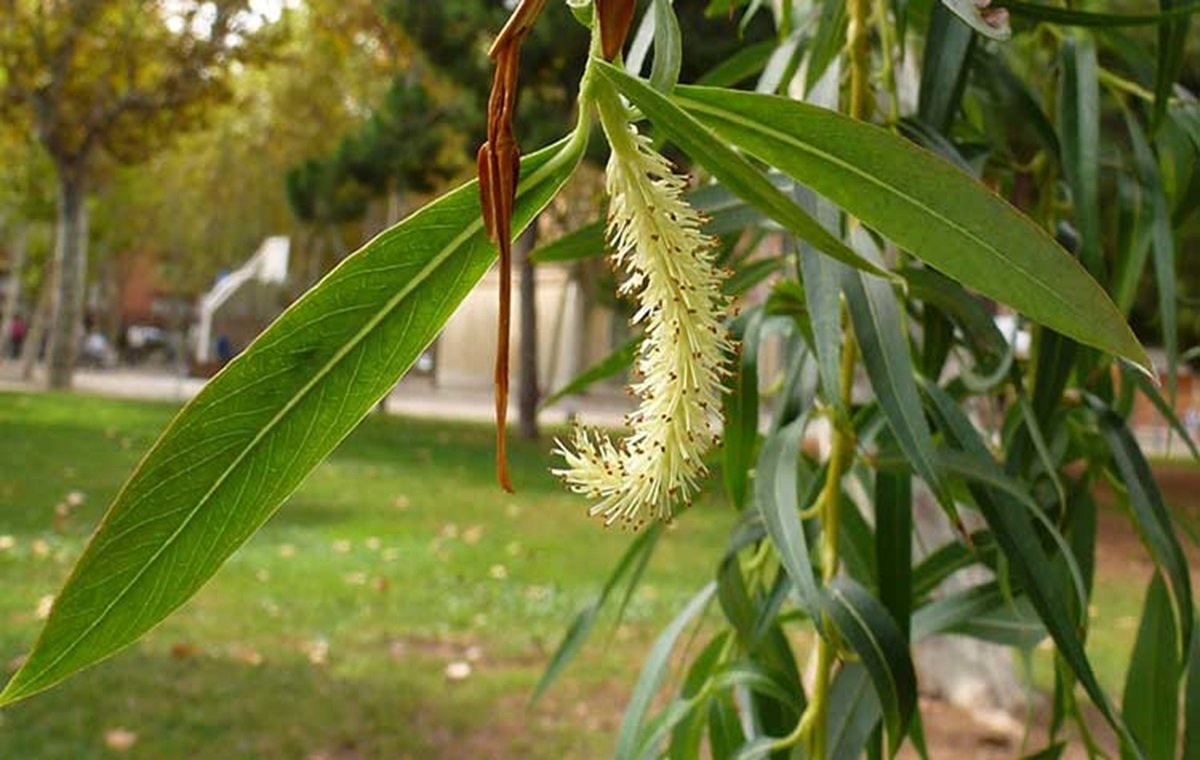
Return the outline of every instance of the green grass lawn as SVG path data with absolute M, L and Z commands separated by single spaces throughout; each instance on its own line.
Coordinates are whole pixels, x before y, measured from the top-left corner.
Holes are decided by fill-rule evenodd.
M 585 519 L 586 501 L 567 494 L 547 472 L 549 445 L 514 442 L 512 457 L 518 495 L 505 495 L 492 482 L 492 432 L 490 427 L 374 417 L 366 421 L 195 599 L 131 649 L 49 691 L 0 713 L 0 758 L 183 757 L 235 758 L 590 757 L 608 754 L 626 695 L 655 632 L 708 577 L 734 518 L 718 499 L 704 499 L 667 534 L 619 630 L 605 624 L 545 701 L 530 710 L 524 704 L 571 615 L 594 594 L 631 538 Z M 42 612 L 113 495 L 174 412 L 171 406 L 62 395 L 0 394 L 0 667 L 11 672 L 36 635 Z M 1090 650 L 1104 684 L 1118 697 L 1150 568 L 1113 507 L 1104 514 Z M 446 666 L 469 661 L 472 673 L 462 681 L 446 678 Z M 112 750 L 121 729 L 137 736 L 127 752 Z M 1047 655 L 1038 655 L 1037 683 L 1048 686 Z
M 130 650 L 54 689 L 0 713 L 0 758 L 107 757 L 106 734 L 120 728 L 138 735 L 128 757 L 275 757 L 584 756 L 605 755 L 629 687 L 653 632 L 705 580 L 733 516 L 718 503 L 704 501 L 666 537 L 621 629 L 603 626 L 585 654 L 540 706 L 528 711 L 524 703 L 571 615 L 595 593 L 631 536 L 585 519 L 586 502 L 563 492 L 548 472 L 547 444 L 513 446 L 517 496 L 503 494 L 492 481 L 492 431 L 482 426 L 374 418 L 364 424 L 194 600 Z M 29 648 L 39 626 L 38 607 L 58 586 L 111 497 L 175 410 L 169 406 L 72 396 L 0 394 L 0 537 L 0 578 L 0 666 Z M 449 662 L 471 662 L 471 676 L 454 682 L 443 674 Z M 64 522 L 55 507 L 83 497 Z

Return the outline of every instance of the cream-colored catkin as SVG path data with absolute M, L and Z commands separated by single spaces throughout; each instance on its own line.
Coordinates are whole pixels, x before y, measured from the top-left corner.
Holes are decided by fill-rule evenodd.
M 626 132 L 615 135 L 606 123 L 613 151 L 607 168 L 607 187 L 610 198 L 608 229 L 614 266 L 625 276 L 618 293 L 636 299 L 639 307 L 631 322 L 644 325 L 632 390 L 640 400 L 639 408 L 627 418 L 632 434 L 616 443 L 603 432 L 576 428 L 568 442 L 557 441 L 556 452 L 565 459 L 565 467 L 554 470 L 574 491 L 597 501 L 589 511 L 609 525 L 619 522 L 636 530 L 650 518 L 669 519 L 679 507 L 689 505 L 707 471 L 702 458 L 717 440 L 725 359 L 729 345 L 723 325 L 728 302 L 719 289 L 723 275 L 715 266 L 713 240 L 701 232 L 702 218 L 682 197 L 686 182 L 632 125 L 620 125 Z

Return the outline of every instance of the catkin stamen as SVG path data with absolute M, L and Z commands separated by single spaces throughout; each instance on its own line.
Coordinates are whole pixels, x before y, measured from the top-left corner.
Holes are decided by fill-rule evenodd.
M 629 132 L 610 140 L 614 149 L 607 168 L 607 186 L 610 197 L 608 235 L 613 247 L 612 264 L 626 276 L 617 291 L 622 295 L 636 297 L 640 305 L 630 323 L 644 325 L 644 336 L 638 352 L 631 392 L 640 399 L 639 408 L 627 418 L 632 434 L 617 443 L 601 432 L 576 427 L 568 443 L 557 441 L 556 452 L 564 458 L 564 468 L 554 470 L 575 492 L 597 499 L 589 512 L 609 525 L 619 522 L 640 528 L 646 516 L 666 520 L 692 500 L 706 471 L 702 457 L 714 444 L 728 341 L 722 323 L 728 304 L 719 287 L 724 275 L 714 266 L 714 241 L 701 232 L 702 218 L 683 198 L 684 179 L 674 173 L 666 159 L 653 150 L 648 140 L 628 126 Z

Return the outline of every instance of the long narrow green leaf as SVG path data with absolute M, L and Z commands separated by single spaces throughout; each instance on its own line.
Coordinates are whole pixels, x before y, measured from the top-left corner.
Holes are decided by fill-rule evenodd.
M 1179 684 L 1185 660 L 1179 656 L 1177 645 L 1178 634 L 1170 596 L 1160 574 L 1156 573 L 1151 582 L 1146 597 L 1136 641 L 1128 670 L 1123 699 L 1123 713 L 1130 730 L 1138 741 L 1147 760 L 1174 760 L 1177 756 L 1176 750 L 1179 707 Z
M 892 0 L 891 5 L 894 19 L 896 34 L 900 57 L 903 58 L 907 48 L 907 28 L 908 24 L 910 0 Z
M 1015 391 L 1017 406 L 1024 424 L 1022 433 L 1029 437 L 1042 465 L 1042 474 L 1050 480 L 1056 491 L 1060 505 L 1065 509 L 1067 504 L 1066 490 L 1058 471 L 1061 463 L 1051 452 L 1040 423 L 1025 390 L 1023 378 L 1018 370 L 1014 370 L 1009 373 Z
M 634 567 L 634 572 L 627 583 L 628 593 L 636 586 L 640 573 L 652 555 L 662 531 L 661 524 L 656 523 L 630 543 L 610 574 L 598 596 L 590 602 L 577 614 L 548 663 L 530 699 L 530 705 L 540 699 L 580 650 L 593 629 L 598 615 L 615 589 Z
M 875 547 L 876 537 L 875 531 L 865 518 L 854 500 L 843 493 L 839 506 L 841 524 L 838 539 L 838 548 L 846 574 L 866 587 L 876 589 L 879 575 L 877 567 Z
M 707 702 L 704 698 L 689 699 L 681 698 L 673 701 L 664 709 L 655 715 L 642 726 L 635 741 L 635 750 L 628 756 L 645 760 L 656 760 L 662 756 L 662 742 L 690 717 L 700 712 Z
M 753 692 L 749 701 L 745 703 L 755 725 L 768 736 L 783 736 L 795 727 L 808 702 L 802 686 L 802 677 L 788 638 L 779 620 L 775 620 L 766 630 L 765 634 L 755 645 L 755 656 L 762 668 L 786 694 L 772 694 L 759 690 Z
M 911 721 L 916 705 L 916 678 L 905 637 L 880 602 L 852 580 L 842 577 L 826 587 L 823 596 L 823 610 L 844 640 L 855 652 L 870 676 L 881 705 L 891 755 L 897 751 Z
M 992 582 L 980 586 L 976 586 L 942 597 L 920 607 L 914 614 L 912 622 L 912 641 L 920 641 L 926 638 L 953 630 L 972 618 L 1005 603 L 998 583 Z
M 1070 606 L 1061 589 L 1059 579 L 1034 529 L 1029 513 L 1015 504 L 1006 493 L 976 483 L 971 490 L 1011 568 L 1019 577 L 1042 622 L 1055 642 L 1060 653 L 1109 724 L 1123 740 L 1132 743 L 1132 736 L 1099 683 L 1068 611 Z M 951 397 L 935 385 L 927 384 L 925 389 L 940 427 L 948 442 L 966 453 L 982 459 L 991 456 L 969 420 Z
M 804 705 L 796 700 L 794 691 L 775 674 L 750 661 L 742 661 L 729 666 L 720 673 L 714 681 L 714 688 L 723 690 L 736 686 L 743 686 L 759 694 L 767 695 L 778 701 L 789 704 L 799 713 Z
M 911 474 L 879 471 L 876 475 L 875 490 L 875 547 L 877 582 L 880 600 L 889 611 L 907 639 L 909 633 L 913 594 L 912 546 L 913 518 L 912 483 Z
M 980 173 L 966 159 L 954 144 L 945 136 L 931 127 L 919 118 L 907 117 L 900 120 L 897 124 L 898 131 L 907 139 L 950 162 L 960 170 L 970 175 L 978 177 Z
M 1149 194 L 1137 178 L 1122 174 L 1117 177 L 1117 201 L 1119 205 L 1117 247 L 1117 258 L 1110 290 L 1116 303 L 1124 315 L 1130 312 L 1143 276 L 1150 249 L 1153 224 Z
M 1022 16 L 1039 21 L 1044 21 L 1069 26 L 1110 28 L 1119 27 L 1154 25 L 1187 17 L 1200 11 L 1200 3 L 1186 3 L 1173 7 L 1164 6 L 1159 13 L 1109 13 L 1079 10 L 1016 0 L 996 0 L 995 6 L 1006 8 L 1015 15 Z
M 802 419 L 791 423 L 767 439 L 759 458 L 755 477 L 755 499 L 770 537 L 778 551 L 782 562 L 796 587 L 803 609 L 815 620 L 820 609 L 820 596 L 806 537 L 799 513 L 802 507 L 798 484 L 797 461 L 800 455 L 804 426 Z
M 821 11 L 808 60 L 805 81 L 805 91 L 811 91 L 827 70 L 832 61 L 839 55 L 845 43 L 847 22 L 846 3 L 836 2 L 821 3 Z
M 1183 760 L 1200 760 L 1200 637 L 1194 634 L 1189 651 L 1184 709 L 1184 733 L 1182 753 Z
M 1196 152 L 1200 153 L 1200 103 L 1190 100 L 1172 106 L 1169 110 L 1170 117 L 1176 127 L 1189 138 Z
M 629 577 L 616 610 L 612 624 L 615 631 L 619 627 L 648 567 L 656 548 L 658 539 L 661 535 L 662 529 L 656 525 L 646 532 L 655 534 L 649 540 L 649 544 L 637 557 L 629 573 Z
M 852 663 L 846 665 L 839 670 L 830 689 L 827 732 L 830 760 L 858 760 L 862 757 L 867 742 L 872 732 L 882 719 L 882 711 L 878 696 L 873 688 L 867 670 L 860 664 Z
M 741 563 L 737 555 L 733 554 L 722 559 L 717 572 L 717 596 L 722 611 L 743 646 L 751 640 L 756 622 L 755 602 L 751 599 L 741 568 Z
M 783 385 L 771 424 L 771 430 L 778 430 L 792 421 L 808 414 L 812 410 L 816 400 L 819 381 L 815 358 L 805 343 L 801 330 L 797 329 L 787 339 L 785 355 L 789 356 Z
M 1176 655 L 1182 659 L 1191 640 L 1194 613 L 1189 564 L 1180 544 L 1152 471 L 1137 442 L 1124 421 L 1101 400 L 1089 394 L 1086 398 L 1097 418 L 1100 428 L 1106 439 L 1116 467 L 1127 489 L 1131 516 L 1138 533 L 1165 580 L 1178 633 L 1175 648 Z
M 697 84 L 718 87 L 731 87 L 761 72 L 776 48 L 776 44 L 772 39 L 740 48 L 730 56 L 722 61 L 696 80 Z
M 672 0 L 653 0 L 654 34 L 654 54 L 650 78 L 651 84 L 657 89 L 664 92 L 670 92 L 678 82 L 682 61 L 682 38 L 678 19 L 674 10 Z
M 683 700 L 695 700 L 695 709 L 688 712 L 687 716 L 672 729 L 672 736 L 668 749 L 669 757 L 673 760 L 685 760 L 699 755 L 707 712 L 707 701 L 696 699 L 701 690 L 713 677 L 730 634 L 725 631 L 713 637 L 691 664 L 685 676 L 679 692 L 679 698 Z
M 838 263 L 823 256 L 809 246 L 804 246 L 800 252 L 800 269 L 804 284 L 808 315 L 813 330 L 814 347 L 824 397 L 832 406 L 841 406 L 842 402 L 838 385 L 842 332 L 842 312 L 839 277 L 841 268 Z
M 495 251 L 484 233 L 475 184 L 457 189 L 366 244 L 289 309 L 182 410 L 123 487 L 62 589 L 36 646 L 0 696 L 0 704 L 10 703 L 42 690 L 129 645 L 191 597 L 271 515 L 409 368 L 495 259 Z M 585 140 L 568 140 L 526 158 L 513 229 L 519 232 L 553 197 L 582 157 Z
M 899 272 L 908 283 L 909 295 L 927 305 L 932 304 L 953 320 L 962 331 L 968 347 L 976 358 L 978 370 L 987 373 L 995 373 L 1004 367 L 1006 360 L 1012 358 L 1008 341 L 997 327 L 992 316 L 978 298 L 971 295 L 961 285 L 933 270 L 926 268 L 907 267 Z
M 920 363 L 920 369 L 924 376 L 937 379 L 941 376 L 955 342 L 955 326 L 941 309 L 932 304 L 924 304 L 922 308 L 921 319 L 922 341 Z
M 991 582 L 948 595 L 924 606 L 913 616 L 913 641 L 920 641 L 931 636 L 946 633 L 958 633 L 1005 645 L 1028 649 L 1046 637 L 1046 631 L 1023 596 L 1011 601 L 999 583 Z
M 1125 110 L 1125 119 L 1133 150 L 1134 162 L 1142 189 L 1147 196 L 1151 237 L 1150 244 L 1154 262 L 1158 295 L 1158 314 L 1164 347 L 1167 354 L 1169 395 L 1173 400 L 1176 396 L 1179 350 L 1175 253 L 1175 241 L 1170 211 L 1160 175 L 1158 162 L 1137 119 L 1130 111 Z
M 639 339 L 634 338 L 621 345 L 611 353 L 583 371 L 558 390 L 546 397 L 540 404 L 540 408 L 545 408 L 568 396 L 579 394 L 597 382 L 613 377 L 626 370 L 633 364 L 640 343 Z
M 1061 139 L 1063 168 L 1071 189 L 1075 218 L 1081 239 L 1080 257 L 1085 267 L 1097 279 L 1104 281 L 1104 264 L 1102 254 L 1099 198 L 1100 136 L 1099 74 L 1095 42 L 1085 31 L 1064 40 L 1061 50 L 1062 69 L 1058 102 L 1058 120 Z
M 773 274 L 777 272 L 784 266 L 785 260 L 778 256 L 770 256 L 739 264 L 734 270 L 733 274 L 722 284 L 722 290 L 725 295 L 733 297 L 742 295 L 763 282 Z
M 886 277 L 887 273 L 874 264 L 864 260 L 838 238 L 831 234 L 776 187 L 756 168 L 705 127 L 643 81 L 607 63 L 595 60 L 597 71 L 640 109 L 668 138 L 709 171 L 722 185 L 825 253 L 853 267 Z
M 977 57 L 976 62 L 981 68 L 980 85 L 991 90 L 1004 111 L 1005 127 L 1028 133 L 1046 151 L 1057 165 L 1060 160 L 1060 148 L 1058 136 L 1045 111 L 1040 99 L 1028 82 L 1016 74 L 1000 54 L 985 54 Z
M 712 699 L 709 711 L 709 743 L 713 758 L 733 757 L 746 740 L 737 706 L 730 696 Z
M 770 632 L 779 629 L 779 614 L 785 603 L 791 596 L 793 583 L 784 569 L 776 573 L 776 577 L 769 592 L 759 608 L 759 615 L 752 638 L 755 645 L 765 640 Z
M 683 631 L 707 606 L 714 596 L 716 589 L 715 583 L 708 583 L 696 594 L 657 638 L 644 664 L 628 703 L 618 735 L 615 756 L 620 760 L 627 760 L 640 757 L 637 751 L 640 728 L 668 672 L 671 654 L 679 637 Z
M 1007 476 L 991 458 L 978 452 L 971 453 L 945 448 L 937 450 L 936 459 L 939 467 L 946 472 L 962 478 L 970 483 L 983 485 L 991 489 L 993 498 L 996 494 L 1002 494 L 1025 509 L 1030 516 L 1039 523 L 1058 549 L 1074 587 L 1077 604 L 1072 608 L 1082 615 L 1087 608 L 1088 587 L 1081 569 L 1072 554 L 1071 547 L 1061 532 L 1029 494 L 1025 484 Z
M 906 250 L 973 289 L 1019 309 L 1033 319 L 1085 343 L 1127 358 L 1146 369 L 1152 365 L 1114 304 L 1095 281 L 1036 224 L 972 178 L 937 157 L 880 128 L 823 109 L 787 99 L 751 93 L 682 86 L 676 89 L 676 101 L 734 144 L 792 176 L 844 208 Z
M 967 78 L 975 37 L 970 27 L 940 2 L 934 2 L 930 12 L 921 76 L 917 115 L 938 133 L 947 133 L 951 122 L 960 105 L 962 94 Z
M 759 417 L 758 358 L 763 318 L 761 310 L 756 310 L 750 316 L 740 337 L 741 349 L 733 379 L 724 398 L 724 418 L 723 475 L 726 492 L 736 509 L 742 510 L 746 504 L 750 470 L 753 465 L 757 445 Z
M 1014 600 L 1005 598 L 1004 603 L 994 609 L 975 616 L 952 631 L 957 634 L 1029 652 L 1047 638 L 1047 631 L 1038 618 L 1032 605 L 1026 597 L 1021 597 Z
M 786 87 L 791 80 L 807 47 L 802 32 L 798 29 L 780 37 L 779 42 L 771 54 L 755 84 L 755 90 L 761 92 L 777 92 Z
M 957 571 L 978 563 L 990 567 L 996 567 L 997 546 L 995 540 L 989 531 L 977 531 L 971 535 L 972 549 L 958 541 L 948 542 L 924 558 L 913 570 L 912 586 L 914 603 L 923 600 L 930 594 L 947 578 Z
M 934 463 L 934 447 L 931 432 L 923 411 L 899 304 L 889 284 L 876 278 L 869 278 L 856 271 L 843 270 L 842 286 L 869 379 L 894 437 L 915 471 L 931 488 L 956 525 L 959 521 L 951 498 Z M 871 245 L 868 235 L 858 230 L 855 239 L 856 247 L 866 253 Z
M 801 242 L 799 253 L 799 268 L 803 284 L 809 318 L 812 326 L 814 347 L 822 386 L 827 403 L 838 407 L 842 404 L 839 384 L 839 372 L 842 332 L 842 317 L 840 276 L 841 268 L 837 262 L 820 255 L 813 247 Z M 839 234 L 840 212 L 826 201 L 820 199 L 807 187 L 798 184 L 793 190 L 793 197 L 832 234 Z
M 1155 97 L 1152 122 L 1153 128 L 1157 129 L 1166 114 L 1169 101 L 1175 84 L 1183 67 L 1191 19 L 1189 14 L 1165 21 L 1159 25 L 1157 60 L 1155 75 Z M 1166 13 L 1190 5 L 1192 13 L 1199 10 L 1194 4 L 1178 0 L 1159 0 L 1160 11 Z
M 606 241 L 603 221 L 598 221 L 583 226 L 556 239 L 552 242 L 540 247 L 529 256 L 533 262 L 539 264 L 554 262 L 568 262 L 598 256 L 606 251 Z

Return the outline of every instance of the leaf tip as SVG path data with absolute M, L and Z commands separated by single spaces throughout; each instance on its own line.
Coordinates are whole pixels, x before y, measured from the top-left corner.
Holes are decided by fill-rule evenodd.
M 1143 347 L 1138 343 L 1135 350 L 1119 359 L 1152 383 L 1156 389 L 1161 389 L 1163 384 L 1156 366 Z
M 0 693 L 0 709 L 7 707 L 29 696 L 34 692 L 22 686 L 20 682 L 20 677 L 23 671 L 19 669 L 12 677 Z

